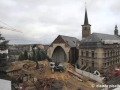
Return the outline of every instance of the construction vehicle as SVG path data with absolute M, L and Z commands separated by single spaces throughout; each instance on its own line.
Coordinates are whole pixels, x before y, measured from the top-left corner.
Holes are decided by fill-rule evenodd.
M 52 72 L 56 71 L 63 72 L 65 71 L 65 69 L 64 65 L 60 63 L 50 62 L 50 67 L 52 68 Z
M 64 72 L 65 68 L 63 65 L 59 65 L 54 67 L 54 71 Z

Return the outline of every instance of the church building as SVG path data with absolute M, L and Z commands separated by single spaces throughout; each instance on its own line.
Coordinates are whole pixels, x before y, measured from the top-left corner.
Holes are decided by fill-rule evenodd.
M 91 35 L 91 30 L 90 26 L 91 26 L 88 21 L 87 9 L 86 11 L 85 9 L 85 14 L 84 25 L 82 25 L 82 40 L 80 41 L 79 50 L 79 61 L 78 59 L 79 68 L 86 71 L 92 72 L 96 70 L 101 71 L 99 72 L 104 72 L 111 68 L 112 67 L 116 66 L 116 65 L 120 64 L 120 38 L 118 34 L 118 30 L 117 25 L 115 26 L 114 35 L 112 35 L 101 33 L 92 33 Z

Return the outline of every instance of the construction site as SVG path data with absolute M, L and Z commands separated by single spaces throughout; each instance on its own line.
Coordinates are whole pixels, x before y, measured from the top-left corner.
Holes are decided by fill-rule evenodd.
M 68 63 L 61 63 L 64 65 L 65 69 L 63 72 L 58 71 L 54 71 L 50 68 L 49 63 L 47 60 L 43 61 L 39 61 L 39 69 L 37 69 L 35 68 L 36 64 L 35 62 L 29 60 L 26 60 L 22 61 L 16 61 L 9 64 L 9 69 L 10 69 L 8 73 L 11 77 L 13 77 L 19 82 L 19 86 L 14 88 L 18 88 L 18 90 L 98 90 L 92 87 L 93 84 L 96 84 L 96 82 L 91 80 L 90 79 L 80 75 L 81 74 L 76 73 L 73 66 Z

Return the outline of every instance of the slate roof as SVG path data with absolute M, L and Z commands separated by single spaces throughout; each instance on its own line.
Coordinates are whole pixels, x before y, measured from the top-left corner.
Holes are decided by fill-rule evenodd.
M 71 47 L 76 47 L 76 46 L 79 41 L 77 38 L 68 36 L 60 35 L 63 40 Z
M 113 40 L 117 41 L 120 41 L 120 37 L 116 36 L 117 35 L 112 35 L 99 33 L 93 33 L 85 39 L 81 40 L 81 42 L 101 42 L 106 40 L 110 40 L 115 41 Z

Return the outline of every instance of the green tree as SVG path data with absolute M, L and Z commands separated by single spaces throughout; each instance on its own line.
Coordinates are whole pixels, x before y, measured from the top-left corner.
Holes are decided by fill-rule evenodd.
M 2 34 L 0 34 L 0 67 L 5 67 L 7 63 L 8 50 L 7 52 L 8 48 L 8 42 L 10 42 L 4 39 L 6 38 L 2 37 Z
M 38 61 L 42 61 L 46 59 L 50 62 L 52 61 L 51 57 L 50 59 L 48 55 L 47 57 L 47 55 L 44 50 L 45 49 L 40 49 L 37 45 L 33 45 L 32 49 L 33 55 L 32 56 L 32 60 L 36 62 L 36 69 L 39 69 L 39 65 Z
M 30 54 L 28 57 L 29 60 L 32 60 L 32 58 Z
M 28 53 L 25 49 L 24 54 L 24 60 L 27 60 L 28 58 Z
M 24 60 L 24 56 L 22 52 L 19 56 L 19 60 Z

